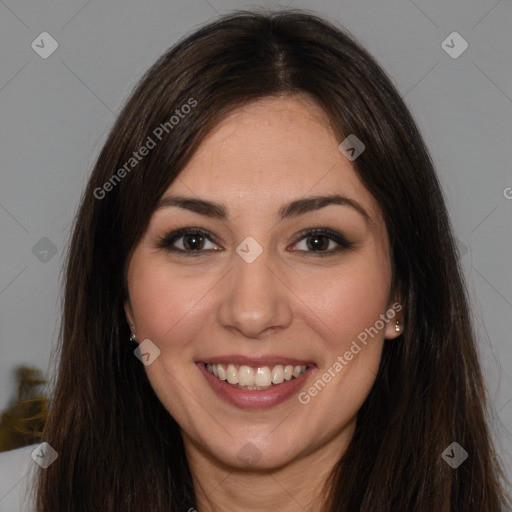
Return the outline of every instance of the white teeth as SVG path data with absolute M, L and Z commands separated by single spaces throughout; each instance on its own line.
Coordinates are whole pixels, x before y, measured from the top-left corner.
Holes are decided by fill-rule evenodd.
M 283 365 L 279 364 L 272 367 L 266 366 L 254 368 L 246 365 L 237 366 L 233 364 L 211 364 L 209 362 L 206 366 L 207 371 L 221 380 L 225 380 L 234 387 L 255 390 L 267 389 L 273 385 L 277 385 L 289 380 L 300 377 L 306 370 L 308 366 L 302 365 L 303 366 Z
M 255 375 L 254 380 L 254 384 L 257 386 L 267 387 L 270 386 L 271 382 L 271 372 L 269 368 L 270 367 L 259 367 Z
M 238 373 L 234 365 L 230 364 L 229 364 L 226 372 L 227 378 L 228 383 L 233 384 L 238 384 L 239 380 L 238 375 Z
M 226 372 L 222 365 L 214 365 L 217 366 L 218 376 L 219 379 L 222 380 L 226 380 L 227 376 L 226 377 Z
M 275 365 L 272 371 L 272 383 L 275 384 L 279 384 L 283 382 L 284 380 L 284 369 L 282 365 Z
M 248 366 L 241 366 L 238 373 L 239 373 L 239 384 L 242 386 L 254 386 L 255 382 L 255 377 L 254 372 L 252 368 Z

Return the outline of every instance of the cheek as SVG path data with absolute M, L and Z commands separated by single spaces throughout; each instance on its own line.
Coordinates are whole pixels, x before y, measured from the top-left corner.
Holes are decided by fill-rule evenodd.
M 186 343 L 194 337 L 194 333 L 200 330 L 204 322 L 199 318 L 203 315 L 208 302 L 208 292 L 213 293 L 219 279 L 210 274 L 201 279 L 194 278 L 194 272 L 189 270 L 176 275 L 176 269 L 172 269 L 163 262 L 150 262 L 150 258 L 134 257 L 129 273 L 130 295 L 133 310 L 139 339 L 149 338 L 163 350 L 181 350 Z
M 295 271 L 287 272 L 287 267 L 283 267 L 283 278 L 291 292 L 286 298 L 297 315 L 296 321 L 315 325 L 318 332 L 323 333 L 324 340 L 346 340 L 357 336 L 361 330 L 374 324 L 387 305 L 391 274 L 388 256 L 381 245 L 373 240 L 366 247 L 348 256 L 343 263 L 330 267 L 298 266 Z M 191 339 L 195 331 L 199 331 L 204 323 L 205 317 L 214 313 L 216 299 L 225 293 L 225 287 L 230 278 L 219 271 L 205 272 L 201 269 L 200 276 L 195 265 L 178 267 L 169 265 L 162 255 L 156 255 L 143 244 L 133 255 L 128 274 L 131 301 L 138 335 L 166 345 L 171 339 L 175 345 L 182 340 Z
M 367 328 L 374 326 L 380 315 L 385 312 L 388 304 L 391 273 L 385 259 L 376 258 L 354 258 L 353 264 L 338 268 L 330 272 L 316 275 L 314 279 L 302 280 L 300 286 L 295 288 L 297 296 L 301 298 L 297 303 L 303 312 L 300 316 L 306 316 L 310 324 L 315 326 L 315 330 L 322 334 L 321 338 L 329 344 L 331 355 L 333 350 L 339 353 L 343 353 L 355 338 Z
M 381 315 L 386 311 L 390 284 L 390 273 L 385 265 L 372 264 L 368 261 L 351 267 L 324 280 L 317 280 L 314 293 L 309 290 L 309 322 L 315 332 L 320 334 L 318 341 L 320 358 L 317 376 L 303 392 L 299 399 L 308 409 L 311 415 L 322 419 L 322 431 L 318 436 L 337 432 L 341 425 L 348 425 L 355 417 L 374 384 L 380 363 L 384 339 L 384 330 L 373 330 Z M 308 293 L 305 288 L 301 293 Z

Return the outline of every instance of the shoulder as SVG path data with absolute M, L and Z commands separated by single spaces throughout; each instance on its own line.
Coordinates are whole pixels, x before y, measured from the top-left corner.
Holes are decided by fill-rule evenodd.
M 31 454 L 39 445 L 36 444 L 5 452 L 0 452 L 0 512 L 35 512 L 35 508 L 29 494 L 30 487 L 33 481 L 37 464 L 32 459 Z

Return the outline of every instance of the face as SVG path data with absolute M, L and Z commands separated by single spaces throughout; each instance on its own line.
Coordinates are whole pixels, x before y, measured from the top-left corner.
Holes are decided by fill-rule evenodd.
M 357 413 L 374 383 L 385 338 L 395 338 L 396 298 L 390 296 L 391 270 L 387 233 L 377 202 L 361 183 L 349 160 L 343 155 L 322 111 L 311 101 L 301 97 L 267 98 L 235 110 L 209 134 L 184 170 L 164 194 L 131 258 L 128 269 L 129 300 L 124 307 L 136 338 L 151 348 L 146 373 L 158 397 L 181 427 L 188 453 L 192 447 L 211 459 L 235 468 L 250 464 L 264 468 L 278 467 L 331 446 L 336 454 L 352 437 Z

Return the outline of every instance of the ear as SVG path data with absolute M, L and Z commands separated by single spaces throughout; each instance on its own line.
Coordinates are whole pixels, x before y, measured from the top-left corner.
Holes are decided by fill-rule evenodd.
M 402 303 L 398 297 L 395 301 L 389 304 L 386 313 L 388 320 L 385 327 L 385 339 L 394 339 L 401 335 L 404 331 L 403 318 L 403 314 L 402 312 L 403 308 Z M 397 332 L 397 327 L 400 329 Z
M 126 317 L 131 330 L 134 335 L 135 333 L 135 325 L 134 316 L 131 304 L 129 299 L 125 299 L 127 300 L 124 303 L 124 308 Z

